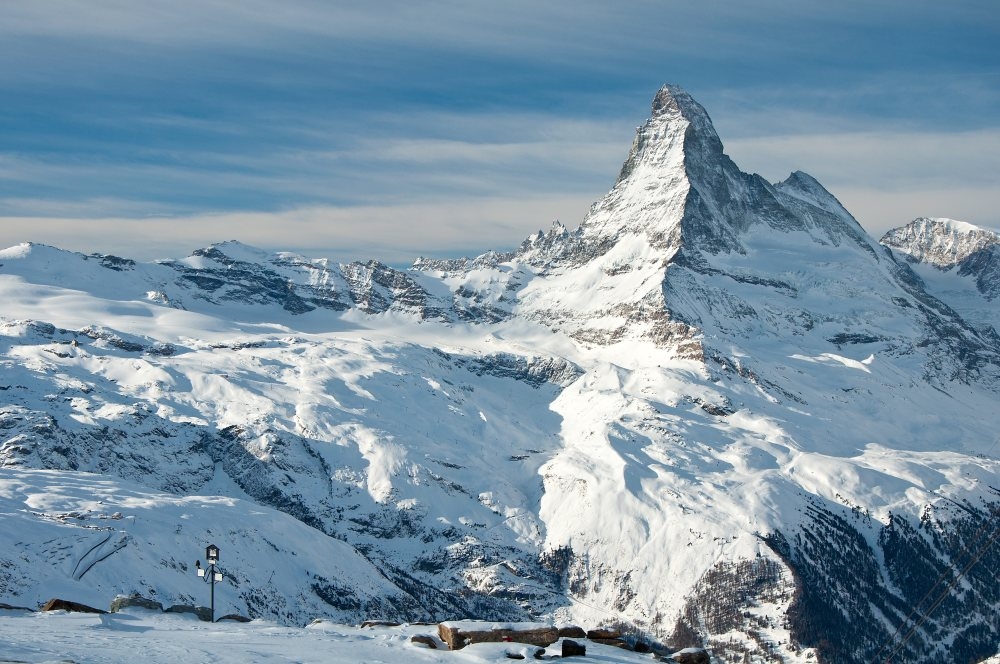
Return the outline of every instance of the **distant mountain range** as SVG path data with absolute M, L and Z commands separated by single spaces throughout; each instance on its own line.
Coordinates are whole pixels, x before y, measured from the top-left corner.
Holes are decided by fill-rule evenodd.
M 209 541 L 219 546 L 226 576 L 215 595 L 223 610 L 300 624 L 320 616 L 345 621 L 474 618 L 616 625 L 675 647 L 706 646 L 720 662 L 975 662 L 997 653 L 1000 555 L 1000 235 L 962 222 L 921 218 L 874 241 L 831 193 L 802 171 L 775 185 L 738 169 L 725 152 L 705 110 L 684 91 L 668 84 L 657 93 L 613 188 L 574 231 L 556 223 L 511 251 L 458 260 L 418 260 L 406 271 L 372 261 L 340 265 L 226 242 L 155 264 L 24 243 L 0 253 L 0 603 L 35 604 L 57 595 L 96 605 L 131 592 L 170 603 L 205 603 L 207 592 L 192 567 Z

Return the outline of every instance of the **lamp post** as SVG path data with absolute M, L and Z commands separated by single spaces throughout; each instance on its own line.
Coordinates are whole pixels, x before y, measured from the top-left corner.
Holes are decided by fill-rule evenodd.
M 215 544 L 209 544 L 206 548 L 205 553 L 207 567 L 202 569 L 200 561 L 196 561 L 195 565 L 198 576 L 204 578 L 205 582 L 210 584 L 210 599 L 211 621 L 215 623 L 214 612 L 214 586 L 216 582 L 220 582 L 224 579 L 222 571 L 217 566 L 220 550 Z

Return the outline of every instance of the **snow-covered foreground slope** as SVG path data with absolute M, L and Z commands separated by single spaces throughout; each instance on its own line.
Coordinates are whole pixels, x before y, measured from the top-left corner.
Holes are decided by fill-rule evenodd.
M 346 611 L 342 617 L 354 620 L 369 613 L 393 613 L 393 604 L 402 609 L 408 600 L 367 560 L 344 542 L 318 536 L 314 530 L 285 513 L 248 501 L 221 495 L 238 493 L 218 484 L 214 496 L 181 496 L 156 492 L 108 475 L 46 470 L 5 470 L 0 478 L 0 512 L 4 521 L 3 550 L 7 561 L 17 567 L 5 566 L 0 592 L 34 608 L 52 597 L 68 598 L 107 610 L 110 597 L 138 594 L 170 604 L 207 605 L 208 589 L 195 574 L 194 559 L 204 557 L 196 543 L 225 542 L 225 582 L 216 594 L 216 616 L 252 611 L 279 619 L 295 618 L 305 612 L 319 615 L 329 612 L 329 605 L 316 592 L 316 587 L 349 588 L 361 611 Z M 254 589 L 258 586 L 282 588 L 282 594 L 270 596 Z M 250 575 L 267 575 L 251 581 Z
M 479 643 L 454 652 L 414 644 L 409 640 L 412 635 L 437 635 L 431 626 L 415 626 L 359 628 L 320 621 L 303 628 L 286 626 L 264 621 L 243 624 L 230 622 L 212 624 L 200 622 L 190 616 L 160 614 L 133 607 L 123 612 L 106 615 L 54 613 L 27 614 L 15 611 L 0 611 L 0 660 L 32 663 L 76 661 L 91 664 L 128 664 L 138 657 L 151 664 L 174 664 L 178 662 L 212 662 L 218 664 L 241 664 L 271 662 L 296 662 L 301 664 L 416 663 L 487 664 L 511 662 L 509 655 L 525 656 L 530 662 L 538 647 L 513 643 Z M 621 664 L 648 662 L 650 656 L 627 652 L 615 647 L 586 641 L 587 661 Z M 546 650 L 557 657 L 562 645 L 557 643 Z
M 444 573 L 449 580 L 476 587 L 505 572 L 497 563 L 525 556 L 535 565 L 542 537 L 536 508 L 541 495 L 538 467 L 557 444 L 558 417 L 547 408 L 557 391 L 543 377 L 570 370 L 565 362 L 546 364 L 501 356 L 453 356 L 438 348 L 376 340 L 357 333 L 319 337 L 262 334 L 181 346 L 188 337 L 150 343 L 170 344 L 170 353 L 121 350 L 122 343 L 18 323 L 7 326 L 3 419 L 5 441 L 0 451 L 4 464 L 106 474 L 139 482 L 153 490 L 181 495 L 225 495 L 270 505 L 294 517 L 293 525 L 309 525 L 317 541 L 344 540 L 363 550 L 402 591 L 383 608 L 373 607 L 348 584 L 319 582 L 312 590 L 353 620 L 388 611 L 396 617 L 522 611 L 508 599 L 495 609 L 469 606 L 442 593 L 435 573 Z M 249 550 L 245 571 L 258 605 L 246 604 L 252 613 L 301 623 L 317 616 L 315 604 L 288 599 L 288 588 L 271 580 L 272 565 L 254 551 L 284 538 L 284 524 L 259 525 L 249 513 L 215 516 L 218 523 L 234 523 L 262 541 Z M 195 556 L 203 536 L 191 533 L 189 550 L 179 556 Z M 136 585 L 137 592 L 163 588 L 154 580 Z M 540 593 L 553 592 L 543 578 Z M 168 582 L 172 593 L 186 586 Z M 423 581 L 410 575 L 424 570 Z M 310 570 L 322 577 L 322 566 Z
M 516 251 L 457 261 L 420 261 L 408 272 L 371 262 L 336 266 L 229 242 L 200 250 L 185 259 L 148 264 L 27 244 L 0 252 L 0 453 L 5 525 L 0 563 L 0 603 L 36 603 L 65 590 L 79 600 L 132 591 L 169 603 L 190 602 L 206 591 L 188 567 L 212 538 L 230 575 L 218 591 L 234 611 L 298 626 L 323 615 L 338 620 L 479 618 L 629 625 L 674 647 L 707 644 L 721 661 L 807 661 L 818 651 L 835 662 L 870 661 L 895 649 L 897 661 L 970 660 L 997 652 L 1000 548 L 992 545 L 999 505 L 1000 340 L 930 293 L 906 264 L 872 240 L 823 186 L 801 172 L 776 185 L 740 171 L 725 154 L 705 111 L 682 90 L 661 89 L 614 187 L 577 230 L 557 226 L 530 238 Z

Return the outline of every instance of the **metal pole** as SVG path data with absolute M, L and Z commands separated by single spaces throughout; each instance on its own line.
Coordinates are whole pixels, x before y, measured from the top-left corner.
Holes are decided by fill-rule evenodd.
M 211 588 L 210 595 L 211 618 L 211 622 L 215 623 L 214 614 L 214 596 L 215 574 L 215 568 L 214 564 L 210 566 L 208 571 L 211 573 L 210 588 Z

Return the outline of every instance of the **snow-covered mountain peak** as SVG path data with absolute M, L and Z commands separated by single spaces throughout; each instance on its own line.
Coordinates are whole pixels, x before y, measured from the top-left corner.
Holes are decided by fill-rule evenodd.
M 30 253 L 32 248 L 32 244 L 28 242 L 25 242 L 0 250 L 0 260 L 9 259 L 22 258 Z
M 902 227 L 890 230 L 879 241 L 905 259 L 922 280 L 926 289 L 935 296 L 945 301 L 978 329 L 995 334 L 1000 330 L 1000 312 L 994 304 L 1000 296 L 1000 234 L 965 222 L 946 218 L 931 218 L 921 217 Z
M 300 624 L 316 615 L 408 621 L 457 616 L 634 625 L 647 635 L 683 645 L 711 644 L 719 661 L 816 662 L 814 646 L 831 662 L 871 662 L 938 574 L 978 547 L 983 528 L 1000 514 L 995 478 L 1000 349 L 995 301 L 975 293 L 975 308 L 932 288 L 925 271 L 958 283 L 961 272 L 902 262 L 872 240 L 828 190 L 799 170 L 776 185 L 740 170 L 726 155 L 705 110 L 675 85 L 659 90 L 616 184 L 575 230 L 556 223 L 513 250 L 457 260 L 419 260 L 406 271 L 370 259 L 342 265 L 225 242 L 156 264 L 24 244 L 0 254 L 0 602 L 37 603 L 58 592 L 92 604 L 114 591 L 194 603 L 203 587 L 184 561 L 207 540 L 230 552 L 219 600 L 242 612 Z M 995 652 L 998 629 L 981 618 L 1000 607 L 993 571 L 1000 567 L 995 546 L 900 655 L 899 661 L 975 661 Z M 962 262 L 984 284 L 1000 283 L 986 255 L 993 245 Z
M 701 333 L 716 328 L 734 331 L 734 321 L 748 321 L 760 307 L 750 302 L 737 306 L 726 278 L 719 283 L 721 302 L 733 303 L 734 308 L 709 306 L 685 296 L 664 297 L 692 278 L 699 282 L 712 275 L 722 275 L 741 284 L 757 284 L 763 289 L 776 289 L 794 304 L 797 291 L 789 277 L 820 258 L 825 263 L 856 262 L 855 273 L 878 272 L 875 282 L 890 278 L 878 264 L 882 252 L 838 200 L 812 177 L 798 170 L 782 183 L 772 185 L 758 175 L 743 172 L 727 155 L 705 109 L 680 87 L 666 84 L 654 97 L 650 117 L 639 129 L 614 187 L 590 212 L 579 228 L 571 232 L 561 225 L 529 237 L 509 262 L 529 265 L 537 278 L 523 289 L 511 280 L 512 270 L 493 277 L 510 288 L 494 299 L 512 301 L 511 311 L 563 331 L 584 343 L 604 345 L 630 338 L 651 339 L 658 347 L 674 349 L 682 358 L 702 359 Z M 824 283 L 832 295 L 844 275 L 836 269 Z M 823 313 L 815 311 L 802 320 L 813 320 Z M 703 294 L 715 302 L 716 294 Z M 836 251 L 843 244 L 849 251 Z
M 723 153 L 722 144 L 705 109 L 679 86 L 667 84 L 660 89 L 653 99 L 650 118 L 638 128 L 630 153 L 619 174 L 618 182 L 625 180 L 644 164 L 654 168 L 676 167 L 674 150 L 679 148 L 696 153 L 695 158 L 703 160 L 720 158 Z
M 224 263 L 234 261 L 259 263 L 269 261 L 275 258 L 275 254 L 259 248 L 234 240 L 229 240 L 220 243 L 216 243 L 192 252 L 191 257 L 199 256 L 212 258 Z
M 783 232 L 802 231 L 808 234 L 807 242 L 839 244 L 843 240 L 872 248 L 870 239 L 840 202 L 811 176 L 796 170 L 786 181 L 773 185 L 758 175 L 745 173 L 729 158 L 706 110 L 686 92 L 675 85 L 664 85 L 654 97 L 650 118 L 639 128 L 613 190 L 594 207 L 580 229 L 581 240 L 590 255 L 604 251 L 625 236 L 643 236 L 662 260 L 669 261 L 680 246 L 690 251 L 746 254 L 745 237 L 757 226 L 767 226 Z
M 4 249 L 0 249 L 0 260 L 20 260 L 43 261 L 71 255 L 80 256 L 84 255 L 72 252 L 42 243 L 34 242 L 23 242 L 18 244 Z
M 775 185 L 776 189 L 795 198 L 824 210 L 834 215 L 850 217 L 849 213 L 835 197 L 812 176 L 802 171 L 794 171 L 783 181 Z
M 890 230 L 879 240 L 882 244 L 902 253 L 919 262 L 929 263 L 943 269 L 949 268 L 964 261 L 974 254 L 995 245 L 1000 245 L 1000 235 L 994 232 L 966 222 L 945 218 L 935 218 L 921 217 L 902 227 Z
M 722 143 L 705 108 L 679 86 L 667 83 L 655 95 L 652 105 L 652 119 L 656 120 L 668 116 L 678 115 L 688 122 L 686 130 L 688 150 L 695 147 L 702 153 L 701 157 L 721 156 L 723 152 Z M 670 117 L 671 122 L 675 118 Z
M 781 338 L 793 331 L 814 356 L 828 351 L 832 339 L 894 339 L 907 346 L 914 334 L 922 343 L 933 324 L 923 320 L 914 306 L 909 278 L 831 193 L 814 178 L 799 170 L 775 185 L 742 170 L 728 157 L 705 109 L 677 86 L 665 85 L 654 97 L 649 119 L 639 128 L 616 184 L 574 231 L 558 223 L 529 237 L 514 253 L 488 253 L 470 261 L 420 261 L 415 268 L 447 274 L 459 318 L 496 321 L 524 317 L 590 346 L 609 346 L 631 339 L 648 341 L 683 358 L 701 360 L 714 355 L 726 355 L 735 335 L 754 345 L 762 338 Z M 907 331 L 901 335 L 900 320 L 908 321 Z M 712 339 L 725 340 L 721 348 Z

